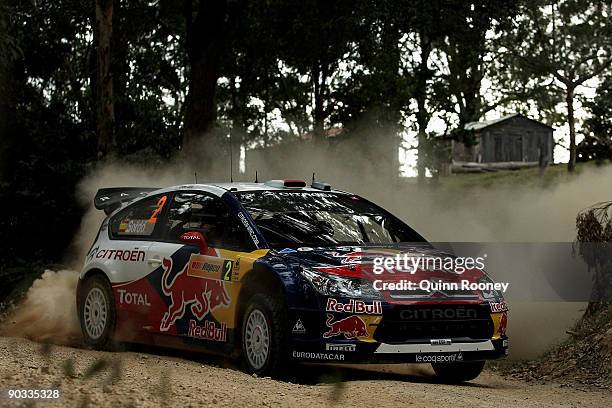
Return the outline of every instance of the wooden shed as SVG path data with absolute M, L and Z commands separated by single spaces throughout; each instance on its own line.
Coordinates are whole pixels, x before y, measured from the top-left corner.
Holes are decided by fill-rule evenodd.
M 527 164 L 540 165 L 553 162 L 553 151 L 554 145 L 553 134 L 554 128 L 520 114 L 513 114 L 496 119 L 479 122 L 470 122 L 465 125 L 465 130 L 473 130 L 476 142 L 473 146 L 467 146 L 461 142 L 453 140 L 451 146 L 453 164 L 469 162 L 476 163 L 494 163 L 521 162 Z

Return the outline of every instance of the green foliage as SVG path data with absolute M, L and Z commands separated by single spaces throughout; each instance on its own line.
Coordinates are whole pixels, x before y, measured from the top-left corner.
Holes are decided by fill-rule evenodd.
M 214 34 L 223 40 L 214 92 L 217 122 L 214 137 L 232 134 L 234 142 L 251 146 L 291 142 L 332 127 L 348 128 L 347 136 L 363 142 L 363 150 L 389 155 L 385 178 L 397 171 L 396 155 L 400 132 L 419 130 L 425 146 L 419 151 L 424 165 L 435 173 L 448 158 L 448 146 L 427 129 L 432 117 L 442 118 L 447 126 L 446 135 L 471 144 L 474 134 L 461 130 L 464 124 L 495 110 L 527 112 L 536 108 L 541 119 L 550 124 L 564 123 L 566 115 L 558 106 L 566 95 L 562 82 L 580 83 L 584 78 L 604 75 L 610 56 L 609 3 L 593 0 L 565 0 L 558 2 L 515 0 L 452 1 L 448 0 L 252 0 L 227 0 L 232 25 Z M 82 211 L 74 195 L 75 184 L 96 164 L 96 39 L 93 0 L 5 0 L 0 6 L 0 200 L 3 204 L 0 230 L 12 239 L 0 248 L 0 267 L 25 264 L 27 260 L 57 261 L 80 223 Z M 156 164 L 174 155 L 183 146 L 185 108 L 194 101 L 185 101 L 194 61 L 190 61 L 189 33 L 208 31 L 192 31 L 205 0 L 114 1 L 112 53 L 116 146 L 114 156 L 146 164 Z M 599 88 L 597 99 L 586 105 L 592 118 L 586 121 L 589 136 L 584 147 L 602 146 L 610 140 L 610 79 Z M 209 38 L 197 38 L 190 45 L 205 43 Z M 46 245 L 32 245 L 32 236 Z
M 506 36 L 499 42 L 506 71 L 499 76 L 502 86 L 523 90 L 516 99 L 525 106 L 530 105 L 538 110 L 544 121 L 552 125 L 566 123 L 565 108 L 558 106 L 565 101 L 568 90 L 572 90 L 609 69 L 612 59 L 610 46 L 612 35 L 612 28 L 608 20 L 612 11 L 610 3 L 597 0 L 566 0 L 555 2 L 544 0 L 531 1 L 525 0 L 520 3 L 520 14 Z
M 596 96 L 592 101 L 588 101 L 584 104 L 586 109 L 589 113 L 589 117 L 585 120 L 585 138 L 577 147 L 577 160 L 582 161 L 595 160 L 600 161 L 612 159 L 612 75 L 608 75 L 599 85 Z
M 451 161 L 451 153 L 449 140 L 442 135 L 432 134 L 428 138 L 428 142 L 423 150 L 425 155 L 424 160 L 426 168 L 429 170 L 433 178 L 445 175 L 446 167 Z
M 491 73 L 496 67 L 495 61 L 498 56 L 499 51 L 495 40 L 504 35 L 511 25 L 512 20 L 518 12 L 517 0 L 485 0 L 487 1 L 463 2 L 453 5 L 448 12 L 448 16 L 444 22 L 446 34 L 439 46 L 448 62 L 448 72 L 441 75 L 442 80 L 437 94 L 440 99 L 448 98 L 445 103 L 446 109 L 457 114 L 458 120 L 460 126 L 473 121 L 477 121 L 494 106 L 490 106 L 485 99 L 485 93 L 482 87 L 484 79 L 491 77 Z
M 32 259 L 48 262 L 58 261 L 79 225 L 83 209 L 76 201 L 75 186 L 96 161 L 95 110 L 95 48 L 92 35 L 93 3 L 87 0 L 61 0 L 57 1 L 7 1 L 0 7 L 0 54 L 11 58 L 1 58 L 2 100 L 0 104 L 0 131 L 3 137 L 0 152 L 0 199 L 3 215 L 0 219 L 0 229 L 8 238 L 0 249 L 0 268 L 26 264 Z M 167 30 L 159 29 L 158 7 L 142 2 L 122 1 L 116 16 L 116 44 L 114 57 L 118 132 L 118 156 L 132 155 L 143 150 L 152 152 L 144 156 L 170 156 L 180 145 L 181 106 L 183 85 L 178 78 L 182 66 L 179 40 L 168 41 Z M 164 98 L 173 96 L 180 102 L 174 105 L 165 103 Z
M 467 147 L 476 145 L 477 143 L 476 133 L 474 129 L 466 129 L 463 127 L 453 129 L 450 133 L 450 137 L 454 140 L 462 143 L 466 145 Z

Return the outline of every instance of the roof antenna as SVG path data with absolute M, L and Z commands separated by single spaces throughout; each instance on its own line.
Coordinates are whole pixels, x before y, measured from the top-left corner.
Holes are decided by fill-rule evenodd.
M 255 182 L 256 183 L 258 183 L 258 173 L 256 169 Z
M 196 184 L 198 184 L 197 177 L 197 172 L 194 172 L 195 185 Z
M 230 156 L 230 182 L 233 183 L 233 156 L 232 143 L 231 130 L 229 134 L 228 133 Z
M 312 177 L 312 184 L 316 183 L 315 182 L 315 172 L 313 172 Z

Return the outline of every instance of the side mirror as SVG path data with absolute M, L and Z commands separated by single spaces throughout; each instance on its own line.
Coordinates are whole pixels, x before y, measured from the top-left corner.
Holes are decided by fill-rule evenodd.
M 208 251 L 208 244 L 203 234 L 199 232 L 186 232 L 180 236 L 180 241 L 188 245 L 195 245 L 199 247 L 201 254 L 206 254 Z

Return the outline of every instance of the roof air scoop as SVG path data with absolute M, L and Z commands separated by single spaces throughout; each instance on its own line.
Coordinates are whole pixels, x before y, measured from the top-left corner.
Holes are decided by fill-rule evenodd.
M 281 188 L 302 188 L 306 187 L 306 184 L 304 180 L 290 179 L 286 179 L 288 180 L 270 180 L 264 183 L 268 186 L 270 187 Z

